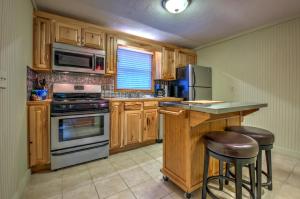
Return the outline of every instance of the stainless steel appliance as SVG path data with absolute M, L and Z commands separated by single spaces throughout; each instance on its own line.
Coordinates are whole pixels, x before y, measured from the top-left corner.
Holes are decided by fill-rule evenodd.
M 207 67 L 200 66 L 194 65 L 188 65 L 185 67 L 177 68 L 176 71 L 176 79 L 177 79 L 173 84 L 173 88 L 174 86 L 177 90 L 177 96 L 175 97 L 180 97 L 185 99 L 183 100 L 211 100 L 212 98 L 212 72 L 211 68 Z
M 105 51 L 87 48 L 74 46 L 66 44 L 54 43 L 52 47 L 52 66 L 53 70 L 61 71 L 78 72 L 98 74 L 105 74 Z
M 62 84 L 54 84 L 53 89 L 53 101 L 51 104 L 51 169 L 54 170 L 72 165 L 105 157 L 108 157 L 109 153 L 109 101 L 101 99 L 101 86 L 97 85 L 84 85 Z

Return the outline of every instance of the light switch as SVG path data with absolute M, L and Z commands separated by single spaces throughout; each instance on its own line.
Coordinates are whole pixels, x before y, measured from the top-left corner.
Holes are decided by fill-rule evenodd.
M 0 71 L 0 89 L 6 89 L 8 84 L 7 81 L 8 83 L 8 79 L 7 72 L 6 71 Z

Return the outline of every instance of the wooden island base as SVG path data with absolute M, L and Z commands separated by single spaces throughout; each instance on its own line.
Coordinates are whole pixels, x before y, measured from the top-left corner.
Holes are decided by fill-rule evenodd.
M 175 107 L 162 107 L 160 113 L 164 114 L 164 131 L 163 154 L 163 164 L 162 173 L 187 193 L 191 193 L 200 187 L 202 182 L 204 159 L 204 147 L 202 137 L 206 133 L 210 131 L 223 131 L 227 125 L 240 125 L 244 116 L 258 110 L 257 109 L 219 114 L 213 114 L 202 112 L 187 110 Z M 219 165 L 218 161 L 215 159 L 211 159 L 210 162 L 209 175 L 217 174 Z

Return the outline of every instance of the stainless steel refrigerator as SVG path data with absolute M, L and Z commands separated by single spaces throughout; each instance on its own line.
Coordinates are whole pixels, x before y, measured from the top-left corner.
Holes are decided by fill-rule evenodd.
M 176 78 L 175 85 L 174 85 L 176 90 L 177 96 L 189 101 L 194 100 L 211 100 L 212 98 L 212 72 L 211 68 L 195 65 L 188 65 L 185 67 L 177 68 L 176 71 Z

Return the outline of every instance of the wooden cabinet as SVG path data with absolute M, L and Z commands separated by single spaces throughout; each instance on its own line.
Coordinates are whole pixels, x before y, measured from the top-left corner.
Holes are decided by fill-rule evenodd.
M 135 110 L 131 111 L 125 111 L 124 117 L 124 136 L 125 140 L 124 145 L 127 146 L 125 145 L 137 144 L 142 142 L 142 111 L 140 110 Z
M 196 64 L 196 54 L 191 53 L 183 51 L 184 50 L 176 50 L 176 67 L 181 67 L 185 66 L 189 64 Z
M 175 49 L 168 48 L 164 47 L 162 51 L 162 58 L 161 75 L 161 79 L 170 80 L 174 79 L 176 78 L 175 55 Z
M 122 104 L 118 102 L 114 102 L 111 104 L 110 121 L 110 149 L 117 149 L 122 147 L 121 130 L 121 120 Z
M 57 42 L 69 44 L 74 45 L 81 45 L 81 26 L 77 24 L 68 23 L 64 22 L 56 21 L 55 26 L 55 41 Z
M 29 139 L 28 137 L 29 147 L 29 163 L 30 167 L 41 165 L 44 165 L 50 163 L 50 156 L 49 133 L 49 105 L 47 104 L 41 104 L 37 105 L 29 105 L 28 108 L 28 133 Z
M 143 125 L 144 126 L 143 133 L 143 141 L 153 140 L 157 139 L 158 129 L 158 113 L 157 109 L 150 109 L 148 110 L 144 110 Z
M 105 34 L 102 30 L 94 28 L 88 27 L 90 28 L 83 28 L 82 31 L 82 46 L 99 49 L 104 50 L 105 48 Z
M 114 35 L 108 34 L 106 40 L 106 74 L 114 74 L 116 73 L 117 63 L 117 37 Z
M 48 19 L 37 17 L 34 18 L 33 33 L 33 69 L 36 70 L 46 71 L 51 70 L 51 21 Z

